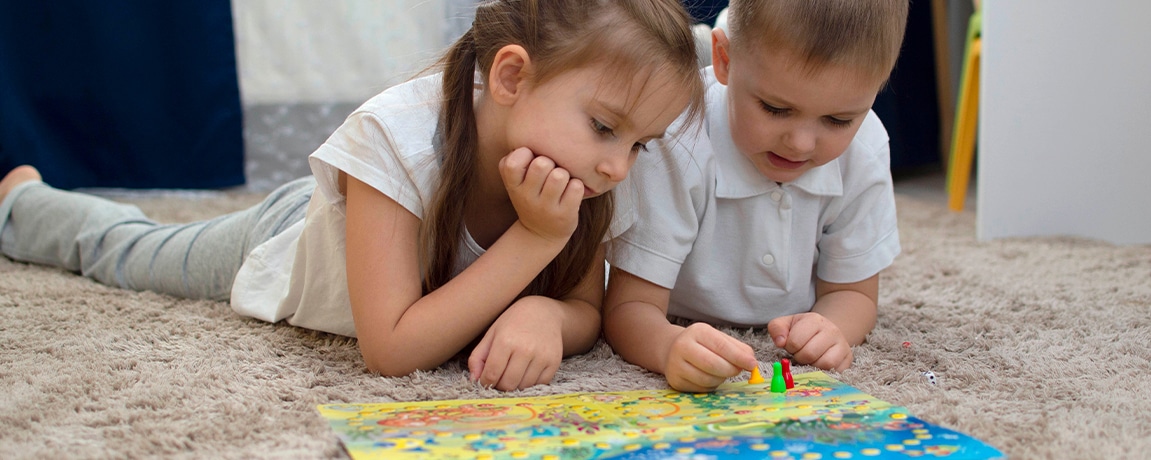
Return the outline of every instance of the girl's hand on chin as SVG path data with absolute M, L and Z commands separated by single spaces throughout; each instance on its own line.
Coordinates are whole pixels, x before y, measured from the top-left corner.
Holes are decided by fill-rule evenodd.
M 549 157 L 536 155 L 528 148 L 518 148 L 501 159 L 499 166 L 502 179 L 522 225 L 532 232 L 544 238 L 565 241 L 573 234 L 578 222 L 578 211 L 584 195 L 584 187 L 582 181 L 571 177 L 568 171 L 558 166 Z

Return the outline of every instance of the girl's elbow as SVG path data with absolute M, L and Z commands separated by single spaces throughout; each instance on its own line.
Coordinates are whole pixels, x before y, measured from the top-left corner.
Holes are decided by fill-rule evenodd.
M 399 377 L 406 376 L 418 369 L 409 365 L 405 365 L 398 363 L 393 359 L 389 359 L 388 353 L 371 352 L 361 348 L 361 355 L 369 372 L 375 373 L 385 377 Z

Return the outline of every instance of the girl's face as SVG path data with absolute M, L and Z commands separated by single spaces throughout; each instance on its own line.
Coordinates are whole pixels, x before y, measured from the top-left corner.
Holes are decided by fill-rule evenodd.
M 760 174 L 773 181 L 783 183 L 795 180 L 805 172 L 838 158 L 848 147 L 873 103 L 881 83 L 862 76 L 852 68 L 831 66 L 811 74 L 802 69 L 785 53 L 769 50 L 757 50 L 753 52 L 733 51 L 725 69 L 716 69 L 721 82 L 728 87 L 728 111 L 732 140 L 741 153 L 755 165 Z
M 559 73 L 539 86 L 527 85 L 524 93 L 516 102 L 507 121 L 507 144 L 513 148 L 528 147 L 534 154 L 548 157 L 572 176 L 581 180 L 585 187 L 585 198 L 601 195 L 614 187 L 625 178 L 635 160 L 646 148 L 646 143 L 663 136 L 666 129 L 686 107 L 689 96 L 677 86 L 658 74 L 648 80 L 648 73 L 622 78 L 610 78 L 621 73 L 602 64 Z

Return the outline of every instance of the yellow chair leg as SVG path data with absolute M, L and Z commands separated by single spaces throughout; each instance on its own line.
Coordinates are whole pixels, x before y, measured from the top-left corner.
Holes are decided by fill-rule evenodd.
M 952 211 L 963 211 L 973 162 L 977 125 L 979 90 L 979 70 L 981 47 L 981 40 L 977 38 L 971 41 L 967 54 L 962 77 L 957 111 L 958 115 L 953 133 L 952 148 L 949 161 L 947 183 L 948 187 L 949 207 Z

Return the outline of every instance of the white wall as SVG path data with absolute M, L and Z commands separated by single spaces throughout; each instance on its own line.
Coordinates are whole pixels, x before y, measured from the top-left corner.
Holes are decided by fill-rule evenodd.
M 363 101 L 381 90 L 404 80 L 435 57 L 446 43 L 442 29 L 445 17 L 443 1 L 409 0 L 394 1 L 358 0 L 237 0 L 232 2 L 241 93 L 245 103 Z
M 248 189 L 265 192 L 295 178 L 310 174 L 307 158 L 343 121 L 350 112 L 383 89 L 404 81 L 433 62 L 445 48 L 470 26 L 476 0 L 233 0 L 232 5 L 240 89 L 244 115 L 245 168 Z
M 1151 243 L 1151 53 L 1146 49 L 1151 42 L 1151 2 L 1059 0 L 985 0 L 983 6 L 983 52 L 979 122 L 977 200 L 977 236 L 981 239 L 1036 235 L 1075 235 L 1120 243 Z

